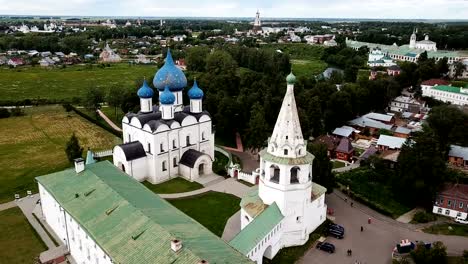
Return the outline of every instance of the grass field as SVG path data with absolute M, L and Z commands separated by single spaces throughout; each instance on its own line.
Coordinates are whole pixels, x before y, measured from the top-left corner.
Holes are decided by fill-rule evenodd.
M 8 69 L 4 68 L 0 69 L 0 93 L 2 94 L 1 101 L 18 101 L 26 99 L 70 100 L 74 97 L 81 97 L 87 88 L 93 86 L 107 90 L 110 86 L 120 85 L 136 91 L 137 85 L 136 81 L 141 80 L 145 77 L 151 80 L 157 68 L 153 65 L 138 65 L 130 66 L 126 64 L 113 64 L 111 67 L 99 68 L 95 65 L 90 69 L 89 66 L 81 65 L 70 66 L 63 69 L 56 68 L 52 69 L 46 69 L 38 67 L 24 67 L 13 69 Z
M 191 182 L 179 177 L 159 184 L 153 184 L 146 181 L 142 183 L 149 189 L 156 193 L 160 194 L 179 193 L 192 191 L 203 188 L 203 185 L 200 184 L 196 182 Z
M 350 190 L 353 194 L 355 198 L 366 204 L 372 208 L 380 212 L 395 218 L 405 213 L 411 209 L 395 199 L 395 196 L 390 187 L 373 179 L 377 178 L 376 172 L 367 167 L 363 167 L 339 174 L 336 178 L 337 182 L 345 186 L 349 186 Z
M 444 235 L 467 236 L 468 236 L 468 225 L 459 224 L 451 223 L 445 223 L 443 224 L 439 224 L 428 227 L 422 230 L 427 233 L 428 233 Z M 449 225 L 453 229 L 451 230 L 449 229 Z
M 64 150 L 66 143 L 74 131 L 85 150 L 89 147 L 94 150 L 108 149 L 121 142 L 119 138 L 82 118 L 73 112 L 68 113 L 60 106 L 42 106 L 44 107 L 27 108 L 25 116 L 0 119 L 0 169 L 0 203 L 12 200 L 15 193 L 25 196 L 27 190 L 37 191 L 37 185 L 34 181 L 34 177 L 64 169 L 71 166 L 66 157 Z
M 17 206 L 0 212 L 0 228 L 1 232 L 0 239 L 0 263 L 36 263 L 35 260 L 41 252 L 47 250 L 46 246 L 33 228 L 29 223 L 21 211 Z
M 340 161 L 335 160 L 331 162 L 333 163 L 333 169 L 340 168 L 344 167 L 345 165 L 345 163 Z
M 197 221 L 219 237 L 221 237 L 225 226 L 229 218 L 240 209 L 239 203 L 241 199 L 233 195 L 211 191 L 200 195 L 181 199 L 167 200 L 173 205 Z
M 298 76 L 312 77 L 321 73 L 327 68 L 327 63 L 324 62 L 320 60 L 301 60 L 293 59 L 295 60 L 291 60 L 292 68 L 293 73 L 297 76 L 300 77 Z

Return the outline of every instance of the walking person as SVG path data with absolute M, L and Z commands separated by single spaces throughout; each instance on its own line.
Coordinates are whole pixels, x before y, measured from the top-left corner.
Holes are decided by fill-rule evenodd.
M 362 225 L 361 227 L 361 231 L 362 233 L 364 229 Z
M 353 207 L 353 202 L 352 203 L 351 201 L 350 206 Z

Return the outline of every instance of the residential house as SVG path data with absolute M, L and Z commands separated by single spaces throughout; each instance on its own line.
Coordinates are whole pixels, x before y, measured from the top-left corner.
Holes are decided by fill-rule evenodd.
M 386 124 L 394 124 L 395 120 L 394 116 L 389 114 L 383 114 L 371 112 L 363 116 L 367 118 L 368 118 L 385 123 Z
M 332 133 L 332 134 L 341 138 L 342 137 L 351 138 L 353 137 L 354 129 L 354 128 L 347 126 L 341 126 L 343 127 L 335 128 L 335 129 Z
M 362 116 L 349 121 L 348 122 L 349 125 L 352 126 L 357 129 L 368 129 L 370 134 L 375 134 L 380 130 L 384 129 L 387 130 L 391 130 L 393 126 L 394 125 L 384 123 L 373 119 Z
M 0 56 L 0 65 L 3 65 L 7 63 L 8 61 L 8 59 L 4 56 Z
M 24 62 L 22 58 L 15 57 L 10 59 L 7 62 L 8 65 L 10 65 L 14 67 L 22 65 L 24 65 Z
M 403 112 L 420 113 L 423 107 L 423 103 L 420 102 L 416 99 L 412 97 L 402 95 L 397 97 L 391 101 L 389 107 L 390 107 L 390 111 L 397 112 Z
M 468 184 L 461 184 L 447 183 L 444 187 L 437 195 L 433 208 L 433 213 L 442 215 L 454 218 L 459 217 L 466 219 L 468 214 Z
M 404 138 L 408 138 L 412 130 L 405 127 L 397 126 L 394 131 L 393 135 L 396 137 Z
M 458 167 L 467 168 L 468 170 L 468 147 L 464 147 L 455 145 L 451 145 L 450 148 L 449 155 L 448 153 L 449 159 L 449 163 L 453 165 Z
M 342 137 L 338 145 L 335 150 L 335 154 L 336 158 L 342 160 L 347 161 L 351 161 L 352 158 L 354 154 L 354 149 L 351 144 L 351 141 L 346 137 Z
M 333 158 L 334 156 L 335 149 L 339 142 L 339 139 L 333 136 L 326 134 L 328 135 L 324 135 L 320 136 L 314 140 L 314 144 L 323 144 L 327 146 L 327 154 L 329 158 Z
M 387 68 L 387 74 L 390 76 L 396 76 L 400 74 L 401 73 L 401 69 L 398 65 L 394 65 Z
M 382 151 L 387 150 L 400 150 L 405 142 L 406 140 L 406 138 L 397 137 L 385 135 L 380 135 L 379 140 L 378 138 L 377 145 L 378 149 Z

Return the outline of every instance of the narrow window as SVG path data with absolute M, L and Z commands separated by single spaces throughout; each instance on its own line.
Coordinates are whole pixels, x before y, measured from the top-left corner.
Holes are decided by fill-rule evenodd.
M 178 166 L 177 163 L 177 159 L 175 156 L 173 159 L 173 167 L 177 167 Z
M 190 136 L 186 136 L 186 146 L 189 146 L 190 144 Z
M 166 165 L 166 161 L 163 161 L 162 164 L 162 171 L 166 171 L 167 170 Z
M 131 135 L 129 133 L 128 138 L 128 142 L 131 142 Z
M 202 132 L 202 140 L 205 140 L 205 132 Z
M 284 149 L 284 155 L 288 155 L 288 150 L 286 149 Z
M 173 144 L 173 149 L 176 149 L 177 148 L 176 144 L 176 140 L 174 138 L 172 142 Z
M 164 151 L 163 145 L 161 142 L 160 147 L 160 152 L 163 153 Z
M 290 173 L 291 171 L 290 183 L 293 184 L 299 183 L 298 176 L 298 171 L 301 170 L 297 167 L 292 167 Z
M 148 143 L 148 153 L 152 154 L 151 153 L 151 143 Z

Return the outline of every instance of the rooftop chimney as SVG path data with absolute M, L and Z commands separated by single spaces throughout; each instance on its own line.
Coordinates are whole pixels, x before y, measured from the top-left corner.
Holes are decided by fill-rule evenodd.
M 83 158 L 78 158 L 74 160 L 75 168 L 76 173 L 79 173 L 85 170 L 85 163 Z
M 182 247 L 182 242 L 180 240 L 174 239 L 175 240 L 171 240 L 171 248 L 174 252 L 178 252 Z

